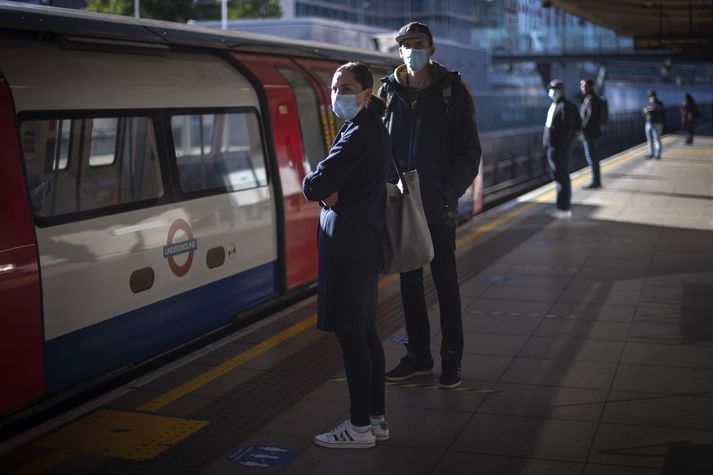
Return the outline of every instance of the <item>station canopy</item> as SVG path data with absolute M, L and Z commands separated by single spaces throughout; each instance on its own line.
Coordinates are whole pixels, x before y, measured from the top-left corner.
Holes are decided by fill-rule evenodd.
M 621 36 L 633 37 L 637 40 L 660 39 L 664 42 L 681 44 L 684 49 L 697 44 L 707 49 L 713 36 L 713 0 L 541 0 L 544 7 L 553 7 L 575 15 L 593 23 L 613 30 Z

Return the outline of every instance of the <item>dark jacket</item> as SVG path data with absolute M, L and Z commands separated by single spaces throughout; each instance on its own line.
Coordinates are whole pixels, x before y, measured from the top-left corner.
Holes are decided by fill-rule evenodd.
M 543 144 L 548 147 L 558 150 L 566 151 L 570 146 L 574 137 L 576 132 L 581 129 L 581 120 L 579 112 L 574 104 L 562 96 L 557 100 L 553 117 L 549 128 L 546 123 L 543 138 Z
M 394 93 L 389 105 L 386 120 L 394 147 L 394 153 L 405 170 L 418 169 L 423 206 L 428 222 L 435 224 L 455 224 L 457 219 L 458 199 L 472 183 L 477 174 L 481 155 L 481 148 L 472 98 L 457 73 L 449 71 L 437 63 L 430 63 L 432 80 L 426 87 L 416 90 L 408 87 L 405 82 L 406 74 L 405 64 L 396 68 L 393 75 L 383 78 L 378 95 L 385 101 L 390 90 Z M 447 111 L 443 91 L 450 84 L 450 106 Z
M 700 116 L 700 114 L 697 105 L 692 98 L 689 100 L 687 99 L 680 107 L 681 112 L 681 116 L 682 128 L 686 130 L 691 129 Z
M 321 209 L 318 233 L 318 328 L 326 331 L 349 332 L 363 328 L 368 319 L 375 319 L 378 282 L 378 277 L 382 264 L 381 251 L 386 199 L 385 180 L 391 161 L 391 146 L 387 130 L 374 106 L 360 111 L 353 120 L 345 123 L 338 133 L 327 157 L 318 164 L 317 168 L 306 176 L 303 183 L 303 192 L 306 198 L 313 201 L 321 201 L 334 192 L 338 192 L 338 202 L 334 207 Z
M 579 110 L 582 123 L 582 128 L 583 134 L 586 139 L 591 139 L 596 138 L 602 135 L 600 120 L 601 114 L 602 102 L 600 98 L 593 93 L 589 93 L 584 98 Z
M 662 102 L 656 98 L 653 103 L 649 103 L 648 105 L 644 107 L 642 111 L 645 116 L 647 122 L 654 124 L 665 124 L 665 109 Z

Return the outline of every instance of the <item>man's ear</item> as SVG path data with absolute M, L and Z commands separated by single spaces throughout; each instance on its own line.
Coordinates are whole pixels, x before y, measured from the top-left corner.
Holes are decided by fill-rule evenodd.
M 427 51 L 428 51 L 428 56 L 431 57 L 434 55 L 436 49 L 435 46 L 430 46 Z
M 402 48 L 400 45 L 398 49 L 398 50 L 400 58 L 404 59 L 403 58 Z

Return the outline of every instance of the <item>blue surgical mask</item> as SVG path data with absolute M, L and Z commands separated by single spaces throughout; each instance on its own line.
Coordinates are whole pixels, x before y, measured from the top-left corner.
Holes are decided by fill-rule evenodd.
M 427 50 L 423 49 L 416 49 L 402 48 L 402 53 L 404 62 L 410 70 L 416 72 L 422 70 L 429 62 L 429 58 Z
M 557 89 L 549 89 L 548 94 L 549 96 L 553 101 L 557 101 L 562 95 L 561 91 L 560 91 Z
M 361 109 L 361 106 L 357 105 L 356 95 L 350 94 L 332 94 L 332 108 L 335 114 L 340 118 L 346 121 L 349 121 L 355 117 Z

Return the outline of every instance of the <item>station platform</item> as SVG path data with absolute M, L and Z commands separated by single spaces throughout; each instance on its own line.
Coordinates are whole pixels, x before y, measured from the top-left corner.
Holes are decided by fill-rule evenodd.
M 458 262 L 464 313 L 465 344 L 463 387 L 445 391 L 437 387 L 439 334 L 438 308 L 434 290 L 427 279 L 436 374 L 387 386 L 386 400 L 391 439 L 367 450 L 325 449 L 313 445 L 312 437 L 347 419 L 349 404 L 339 347 L 333 335 L 315 330 L 316 297 L 312 297 L 0 445 L 0 472 L 19 474 L 192 474 L 221 475 L 241 473 L 318 474 L 608 474 L 713 473 L 713 137 L 697 137 L 694 146 L 684 146 L 681 136 L 666 136 L 662 160 L 646 160 L 644 144 L 602 161 L 603 189 L 587 190 L 588 170 L 573 175 L 573 218 L 555 221 L 547 214 L 553 209 L 554 189 L 549 185 L 474 218 L 458 229 Z M 380 282 L 378 321 L 389 369 L 402 357 L 405 335 L 397 276 L 386 276 Z

